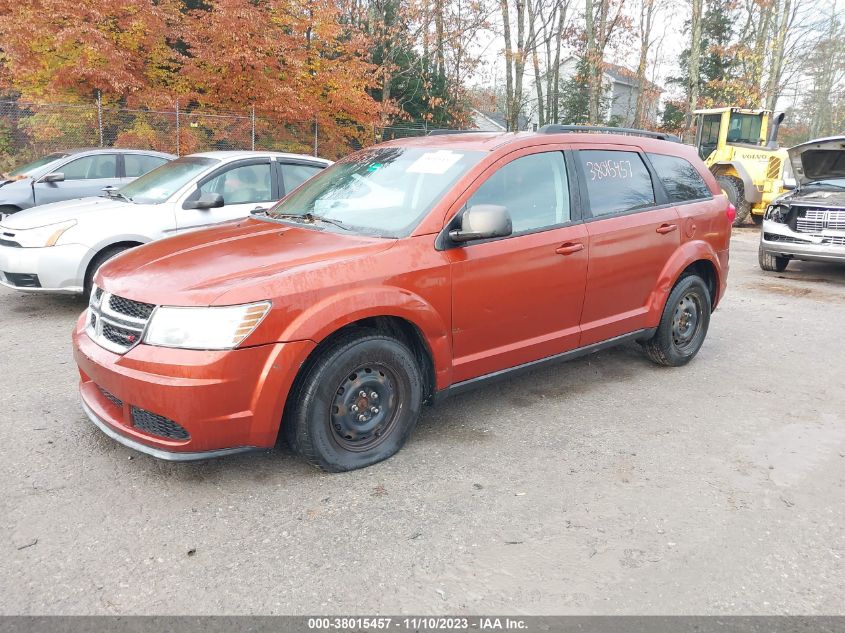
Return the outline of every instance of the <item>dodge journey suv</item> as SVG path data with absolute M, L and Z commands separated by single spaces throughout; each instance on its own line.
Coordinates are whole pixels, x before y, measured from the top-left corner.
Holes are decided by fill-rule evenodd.
M 191 460 L 274 446 L 280 433 L 300 456 L 327 471 L 345 471 L 369 465 L 396 454 L 413 431 L 423 404 L 510 373 L 637 340 L 654 363 L 679 367 L 697 355 L 707 333 L 710 316 L 725 291 L 731 221 L 735 212 L 694 150 L 655 133 L 612 134 L 551 125 L 536 133 L 471 133 L 398 140 L 360 151 L 320 173 L 263 214 L 141 246 L 110 260 L 97 272 L 89 305 L 72 334 L 83 408 L 93 423 L 118 442 L 162 459 Z

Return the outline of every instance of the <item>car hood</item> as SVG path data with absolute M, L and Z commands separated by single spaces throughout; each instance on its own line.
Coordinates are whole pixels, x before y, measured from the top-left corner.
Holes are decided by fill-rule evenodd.
M 792 147 L 788 151 L 795 176 L 799 184 L 805 184 L 811 181 L 829 179 L 845 178 L 845 136 L 839 136 L 818 139 Z
M 776 200 L 780 203 L 797 204 L 818 207 L 845 207 L 845 191 L 837 189 L 836 190 L 813 186 L 806 189 L 793 191 L 784 195 Z
M 50 225 L 72 219 L 76 219 L 84 215 L 102 212 L 108 212 L 118 209 L 124 209 L 132 204 L 124 200 L 101 197 L 88 197 L 42 205 L 23 210 L 9 216 L 3 223 L 3 227 L 21 230 Z
M 388 249 L 396 242 L 392 240 L 342 234 L 253 219 L 245 219 L 156 241 L 131 250 L 105 264 L 98 273 L 95 283 L 111 293 L 152 304 L 189 306 L 235 304 L 277 297 L 278 287 L 271 288 L 267 285 L 285 275 L 303 273 L 323 266 Z

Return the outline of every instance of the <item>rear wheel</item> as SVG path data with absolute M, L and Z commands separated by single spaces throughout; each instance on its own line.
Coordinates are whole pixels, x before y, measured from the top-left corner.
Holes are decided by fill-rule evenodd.
M 10 205 L 0 205 L 0 218 L 16 213 L 21 210 L 18 207 Z
M 105 249 L 96 255 L 89 265 L 84 280 L 84 295 L 87 300 L 92 290 L 94 277 L 98 269 L 106 262 L 117 255 L 134 247 L 126 245 L 112 247 Z
M 715 178 L 722 190 L 736 209 L 736 217 L 732 226 L 739 226 L 744 223 L 751 211 L 751 204 L 745 199 L 744 192 L 744 185 L 741 179 L 731 176 L 722 175 Z
M 365 467 L 391 457 L 402 447 L 416 425 L 423 399 L 423 374 L 412 351 L 402 342 L 388 335 L 370 330 L 362 332 L 352 332 L 337 339 L 310 364 L 290 395 L 283 431 L 288 444 L 300 455 L 315 466 L 330 472 L 341 472 Z
M 666 366 L 680 366 L 689 362 L 700 350 L 708 330 L 711 311 L 711 296 L 705 281 L 697 275 L 688 275 L 679 280 L 668 297 L 658 328 L 653 338 L 644 343 L 644 348 L 650 359 L 655 363 Z
M 778 272 L 783 272 L 787 267 L 789 263 L 789 258 L 782 256 L 775 255 L 764 250 L 764 249 L 761 243 L 758 249 L 758 259 L 760 267 L 763 271 Z

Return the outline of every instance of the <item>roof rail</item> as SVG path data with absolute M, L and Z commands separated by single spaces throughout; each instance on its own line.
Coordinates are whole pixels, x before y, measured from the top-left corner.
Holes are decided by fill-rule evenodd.
M 617 134 L 640 136 L 675 142 L 681 142 L 680 138 L 671 134 L 631 128 L 612 127 L 581 125 L 567 125 L 549 124 L 543 126 L 538 129 L 538 133 L 546 134 L 550 134 L 574 132 L 591 132 Z
M 487 131 L 478 129 L 465 130 L 443 129 L 434 129 L 429 131 L 427 135 L 430 136 L 448 135 L 457 134 L 482 133 L 488 132 Z

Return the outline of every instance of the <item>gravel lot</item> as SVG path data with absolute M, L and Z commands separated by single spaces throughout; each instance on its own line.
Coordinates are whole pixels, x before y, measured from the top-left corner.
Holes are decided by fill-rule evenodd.
M 445 613 L 833 614 L 843 612 L 845 584 L 845 267 L 793 263 L 784 275 L 761 273 L 756 262 L 757 232 L 745 228 L 734 235 L 729 288 L 700 355 L 684 369 L 661 369 L 650 364 L 632 344 L 475 391 L 428 410 L 410 443 L 392 461 L 345 475 L 320 474 L 283 449 L 194 464 L 167 464 L 122 448 L 96 430 L 79 411 L 69 340 L 71 327 L 84 304 L 71 298 L 24 295 L 0 289 L 0 341 L 3 387 L 0 397 L 0 535 L 0 614 Z

